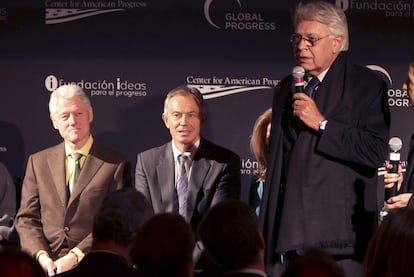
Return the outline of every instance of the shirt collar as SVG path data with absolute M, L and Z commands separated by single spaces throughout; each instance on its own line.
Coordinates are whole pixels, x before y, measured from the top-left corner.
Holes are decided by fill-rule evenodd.
M 320 74 L 316 76 L 319 80 L 321 82 L 322 82 L 326 75 L 330 67 L 329 67 Z M 309 75 L 307 79 L 309 80 L 306 82 L 309 82 L 311 78 L 316 77 L 312 75 Z
M 173 140 L 172 143 L 172 148 L 175 162 L 176 160 L 177 162 L 177 158 L 180 154 L 184 154 L 186 155 L 192 160 L 194 157 L 195 153 L 197 150 L 200 144 L 200 138 L 194 145 L 192 151 L 190 152 L 186 152 L 182 153 L 176 146 Z
M 87 156 L 89 153 L 92 146 L 94 140 L 93 139 L 92 135 L 90 134 L 86 143 L 78 150 L 74 151 L 65 143 L 65 150 L 66 156 L 68 156 L 73 152 L 77 152 L 81 153 L 85 156 Z

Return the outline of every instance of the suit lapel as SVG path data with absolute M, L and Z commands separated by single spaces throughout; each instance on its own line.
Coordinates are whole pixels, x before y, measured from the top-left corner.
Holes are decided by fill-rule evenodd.
M 61 143 L 51 151 L 49 156 L 47 158 L 47 162 L 50 173 L 52 177 L 52 182 L 56 189 L 59 198 L 63 205 L 66 206 L 67 200 L 67 186 L 66 181 L 65 160 L 65 156 L 64 143 Z M 59 167 L 55 167 L 58 163 Z
M 355 98 L 352 97 L 352 90 L 349 86 L 352 82 L 351 74 L 344 69 L 344 63 L 346 68 L 348 68 L 347 59 L 345 54 L 341 53 L 329 69 L 327 74 L 320 84 L 316 92 L 315 101 L 320 111 L 328 118 L 335 117 L 335 120 L 342 120 L 345 122 L 349 121 L 350 114 L 348 110 L 352 110 L 352 100 Z M 337 88 L 338 85 L 343 88 L 340 92 Z M 336 91 L 336 93 L 331 93 L 332 91 Z
M 204 182 L 211 165 L 207 159 L 201 158 L 202 159 L 194 160 L 193 162 L 190 179 L 189 180 L 189 186 L 187 196 L 187 211 L 188 219 L 191 219 L 193 213 L 195 209 L 197 198 L 198 193 Z
M 189 219 L 191 220 L 194 211 L 196 207 L 197 199 L 198 194 L 204 183 L 211 165 L 208 159 L 206 159 L 206 155 L 210 148 L 207 141 L 202 138 L 201 137 L 201 141 L 196 153 L 194 156 L 189 183 L 189 187 L 187 197 L 187 214 Z
M 97 150 L 96 149 L 96 144 L 94 143 L 91 148 L 90 152 L 87 156 L 83 166 L 80 173 L 77 183 L 76 183 L 68 204 L 69 204 L 77 197 L 78 197 L 85 188 L 91 181 L 98 171 L 103 164 L 105 162 L 95 156 L 94 154 Z
M 174 160 L 171 143 L 168 143 L 161 154 L 159 163 L 156 167 L 156 172 L 158 180 L 158 187 L 161 197 L 161 203 L 163 211 L 168 212 L 178 212 L 178 204 L 176 200 L 177 194 L 176 196 L 175 181 Z

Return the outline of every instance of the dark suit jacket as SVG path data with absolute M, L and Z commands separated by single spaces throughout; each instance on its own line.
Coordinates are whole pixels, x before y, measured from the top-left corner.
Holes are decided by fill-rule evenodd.
M 412 135 L 410 140 L 408 157 L 407 160 L 407 166 L 403 182 L 400 190 L 399 193 L 414 193 L 414 135 Z M 414 209 L 414 201 L 413 197 L 411 197 L 408 204 L 408 208 L 413 209 Z
M 193 160 L 192 171 L 189 182 L 189 186 L 187 204 L 188 209 L 187 213 L 191 219 L 191 223 L 194 229 L 204 213 L 213 205 L 225 199 L 232 198 L 238 199 L 240 192 L 240 158 L 234 153 L 226 149 L 216 145 L 202 138 L 201 142 Z M 135 185 L 138 191 L 142 192 L 152 205 L 154 213 L 162 213 L 169 212 L 178 213 L 178 208 L 175 199 L 176 198 L 174 160 L 171 141 L 161 146 L 150 149 L 137 155 L 137 161 L 135 177 Z
M 293 117 L 292 106 L 293 82 L 290 76 L 282 81 L 274 94 L 269 163 L 260 216 L 267 247 L 266 260 L 267 266 L 274 264 L 277 258 L 274 253 L 290 250 L 301 250 L 311 247 L 321 248 L 332 254 L 341 255 L 355 255 L 362 257 L 377 220 L 377 168 L 383 165 L 386 158 L 389 133 L 389 109 L 387 103 L 387 87 L 385 82 L 368 69 L 354 65 L 348 59 L 346 53 L 341 53 L 330 68 L 316 93 L 315 101 L 322 114 L 328 119 L 327 129 L 321 133 L 311 130 L 297 124 L 297 119 Z
M 99 251 L 94 251 L 87 254 L 76 267 L 68 271 L 55 275 L 57 277 L 86 277 L 93 276 L 100 277 L 109 276 L 130 277 L 137 276 L 135 271 L 130 267 L 125 259 L 121 256 L 114 253 Z
M 46 250 L 53 259 L 66 254 L 67 250 L 76 247 L 87 253 L 90 249 L 92 239 L 91 235 L 94 217 L 102 201 L 110 192 L 123 187 L 123 180 L 126 174 L 125 170 L 127 162 L 120 154 L 102 145 L 95 139 L 83 166 L 74 190 L 69 200 L 67 202 L 67 187 L 65 177 L 65 154 L 64 143 L 57 145 L 34 154 L 29 157 L 25 177 L 23 182 L 21 206 L 16 217 L 16 226 L 21 242 L 22 249 L 34 256 L 39 250 Z

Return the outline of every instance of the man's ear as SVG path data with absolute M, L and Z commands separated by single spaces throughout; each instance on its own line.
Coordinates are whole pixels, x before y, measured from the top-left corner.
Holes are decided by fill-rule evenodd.
M 93 108 L 91 107 L 89 111 L 89 122 L 90 124 L 93 120 L 94 115 L 93 112 Z
M 50 118 L 52 122 L 54 128 L 57 129 L 58 129 L 58 127 L 56 121 L 53 116 L 54 115 L 50 115 Z
M 338 36 L 340 37 L 335 37 L 333 40 L 333 54 L 335 54 L 339 52 L 344 42 L 344 40 L 342 36 Z
M 168 116 L 167 116 L 165 112 L 162 114 L 162 119 L 166 127 L 169 128 Z

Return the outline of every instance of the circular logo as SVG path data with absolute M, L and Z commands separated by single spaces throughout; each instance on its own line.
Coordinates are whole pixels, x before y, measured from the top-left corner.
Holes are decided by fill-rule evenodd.
M 221 27 L 215 23 L 213 21 L 210 14 L 210 7 L 213 1 L 214 0 L 205 0 L 204 7 L 204 14 L 206 19 L 209 23 L 212 26 L 218 29 L 221 29 Z M 236 3 L 240 10 L 242 7 L 240 0 L 236 0 Z
M 51 92 L 58 88 L 58 80 L 54 75 L 50 75 L 45 78 L 45 88 L 49 91 Z
M 346 11 L 349 7 L 349 1 L 347 0 L 336 0 L 336 6 L 340 7 L 343 11 Z

